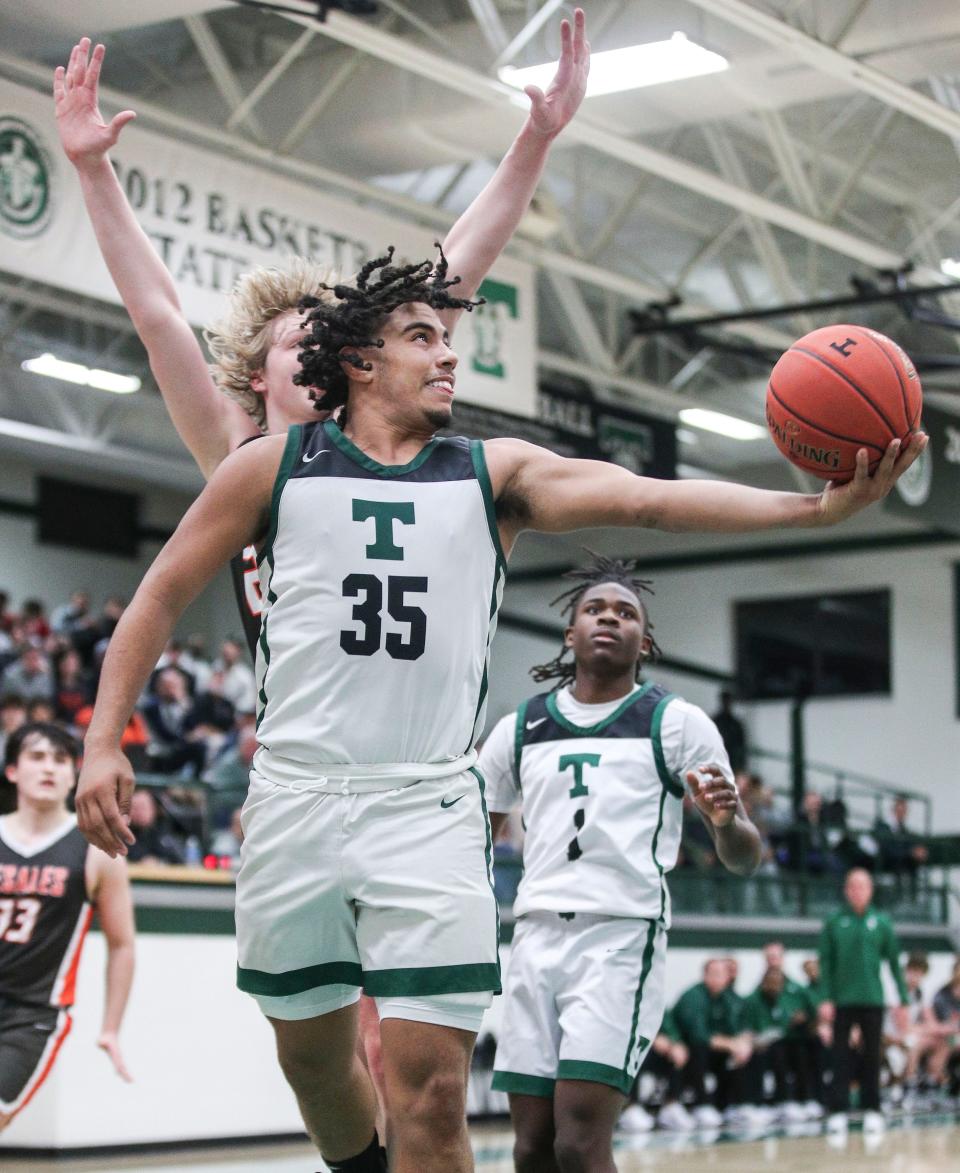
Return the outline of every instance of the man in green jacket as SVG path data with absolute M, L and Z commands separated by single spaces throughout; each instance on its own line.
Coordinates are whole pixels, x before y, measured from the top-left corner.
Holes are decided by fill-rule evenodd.
M 730 989 L 730 976 L 726 959 L 713 958 L 705 963 L 703 981 L 690 988 L 680 997 L 673 1010 L 674 1021 L 682 1041 L 688 1048 L 689 1057 L 685 1070 L 686 1081 L 694 1091 L 694 1119 L 701 1127 L 719 1127 L 723 1120 L 721 1111 L 728 1108 L 732 1115 L 745 1100 L 745 1069 L 751 1057 L 752 1045 L 740 1022 L 739 1000 Z M 716 1106 L 710 1103 L 704 1087 L 704 1077 L 708 1071 L 714 1074 L 717 1083 Z
M 882 1132 L 885 1126 L 880 1110 L 879 1081 L 884 996 L 880 974 L 882 962 L 886 959 L 899 993 L 900 1005 L 895 1012 L 901 1032 L 906 1031 L 908 994 L 899 963 L 899 947 L 890 917 L 872 907 L 873 881 L 863 868 L 848 872 L 843 890 L 847 904 L 829 916 L 823 927 L 820 942 L 820 968 L 824 999 L 819 1008 L 820 1021 L 833 1025 L 834 1071 L 827 1130 L 842 1133 L 847 1127 L 851 1065 L 850 1030 L 856 1024 L 860 1029 L 862 1041 L 860 1092 L 864 1132 Z
M 775 1082 L 774 1105 L 784 1123 L 797 1123 L 820 1117 L 822 1110 L 814 1098 L 813 1085 L 811 1035 L 816 1016 L 816 1010 L 805 989 L 785 976 L 781 967 L 767 968 L 760 985 L 742 1002 L 742 1025 L 751 1032 L 758 1060 L 756 1076 L 762 1083 L 764 1071 L 771 1071 Z

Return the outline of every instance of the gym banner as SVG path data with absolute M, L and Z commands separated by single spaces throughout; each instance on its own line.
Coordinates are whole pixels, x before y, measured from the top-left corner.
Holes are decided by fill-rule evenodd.
M 111 155 L 120 181 L 140 223 L 172 275 L 187 319 L 200 327 L 224 313 L 226 295 L 237 277 L 256 265 L 279 265 L 292 255 L 308 256 L 348 275 L 393 243 L 399 260 L 432 257 L 437 233 L 312 189 L 305 184 L 272 175 L 268 170 L 213 154 L 131 124 Z M 115 303 L 119 301 L 87 218 L 75 172 L 60 150 L 51 98 L 0 79 L 0 269 L 73 292 Z M 457 393 L 461 397 L 528 416 L 535 412 L 536 360 L 535 281 L 532 267 L 507 257 L 499 261 L 482 289 L 487 304 L 461 318 L 454 343 L 460 358 Z
M 922 455 L 899 480 L 885 502 L 886 511 L 902 516 L 912 517 L 931 527 L 960 535 L 960 416 L 925 405 L 922 414 L 922 426 L 931 439 Z
M 542 385 L 537 394 L 536 419 L 524 419 L 508 413 L 464 403 L 455 406 L 452 432 L 482 439 L 510 436 L 520 438 L 547 448 L 565 457 L 605 460 L 619 465 L 638 475 L 676 479 L 676 429 L 672 422 L 645 415 L 625 406 L 598 402 L 588 396 Z

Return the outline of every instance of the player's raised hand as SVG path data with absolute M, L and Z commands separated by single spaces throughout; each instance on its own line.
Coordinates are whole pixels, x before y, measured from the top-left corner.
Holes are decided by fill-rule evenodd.
M 695 805 L 714 826 L 721 827 L 731 824 L 735 819 L 738 802 L 738 794 L 735 784 L 725 776 L 719 766 L 711 764 L 687 772 L 686 778 Z
M 904 444 L 898 439 L 892 440 L 872 476 L 868 470 L 868 455 L 865 448 L 857 451 L 856 470 L 852 479 L 842 484 L 828 483 L 820 495 L 820 514 L 824 524 L 835 524 L 887 496 L 899 478 L 919 457 L 927 446 L 928 438 L 925 433 L 917 432 Z
M 99 163 L 109 149 L 115 145 L 124 126 L 137 116 L 133 110 L 124 110 L 106 124 L 98 107 L 98 83 L 105 50 L 103 44 L 98 44 L 90 55 L 90 40 L 85 36 L 73 47 L 67 67 L 57 66 L 54 77 L 55 112 L 62 146 L 66 155 L 76 167 L 81 168 Z
M 120 750 L 97 750 L 87 747 L 77 787 L 76 807 L 79 828 L 87 840 L 113 858 L 127 855 L 128 847 L 135 842 L 135 837 L 129 828 L 129 813 L 134 784 L 134 775 L 128 759 Z
M 585 35 L 585 15 L 583 9 L 576 8 L 573 29 L 567 20 L 561 21 L 561 53 L 556 73 L 545 93 L 533 85 L 526 86 L 525 91 L 531 102 L 530 119 L 536 131 L 551 139 L 559 134 L 573 117 L 582 102 L 586 89 L 590 63 L 590 47 Z
M 103 1031 L 98 1037 L 96 1045 L 107 1054 L 111 1061 L 117 1075 L 126 1082 L 133 1083 L 133 1078 L 125 1064 L 120 1048 L 117 1034 L 113 1031 Z

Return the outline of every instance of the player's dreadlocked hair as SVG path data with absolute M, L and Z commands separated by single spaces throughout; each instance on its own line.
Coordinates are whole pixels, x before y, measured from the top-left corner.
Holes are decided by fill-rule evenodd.
M 570 626 L 573 622 L 578 608 L 585 594 L 591 587 L 610 582 L 618 584 L 633 592 L 637 597 L 646 622 L 646 630 L 651 639 L 651 658 L 659 657 L 661 650 L 652 636 L 653 626 L 642 598 L 644 592 L 653 594 L 651 580 L 636 577 L 637 560 L 607 557 L 585 547 L 586 552 L 592 556 L 592 562 L 584 567 L 567 572 L 563 577 L 574 581 L 575 585 L 563 592 L 551 602 L 551 606 L 561 605 L 561 612 Z M 531 668 L 530 672 L 535 682 L 556 681 L 554 688 L 559 689 L 575 680 L 575 660 L 569 656 L 565 644 L 553 660 Z M 637 664 L 636 675 L 639 681 L 645 657 L 641 657 Z
M 383 340 L 376 337 L 386 317 L 401 305 L 412 302 L 423 302 L 435 309 L 472 309 L 484 301 L 455 298 L 447 290 L 461 281 L 459 275 L 447 280 L 448 261 L 437 243 L 440 255 L 436 265 L 429 260 L 398 266 L 391 265 L 395 247 L 390 246 L 385 255 L 369 260 L 358 273 L 355 285 L 342 284 L 321 287 L 333 293 L 335 300 L 326 301 L 316 296 L 306 296 L 299 305 L 308 311 L 305 324 L 310 328 L 299 357 L 303 369 L 293 377 L 296 384 L 313 388 L 311 396 L 318 410 L 332 410 L 346 403 L 349 383 L 341 365 L 346 362 L 361 370 L 370 370 L 372 366 L 357 353 L 362 348 L 383 346 Z M 379 276 L 371 282 L 371 277 L 379 271 Z

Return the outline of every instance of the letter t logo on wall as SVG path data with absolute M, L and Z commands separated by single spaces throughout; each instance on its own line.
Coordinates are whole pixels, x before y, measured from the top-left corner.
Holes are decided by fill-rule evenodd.
M 479 373 L 501 379 L 506 377 L 506 369 L 503 358 L 503 317 L 515 319 L 519 316 L 518 291 L 515 286 L 488 278 L 482 283 L 478 292 L 486 300 L 470 316 L 473 331 L 474 351 L 471 362 L 472 369 Z
M 415 511 L 413 502 L 391 502 L 354 499 L 352 503 L 353 521 L 362 522 L 373 518 L 375 523 L 375 540 L 366 546 L 366 556 L 371 559 L 394 560 L 404 560 L 404 551 L 394 542 L 394 521 L 404 525 L 411 525 L 415 523 Z

